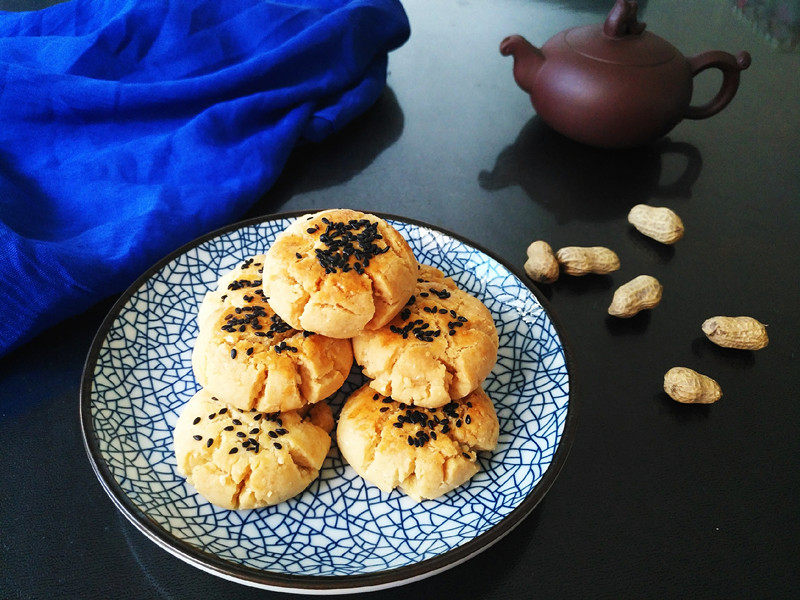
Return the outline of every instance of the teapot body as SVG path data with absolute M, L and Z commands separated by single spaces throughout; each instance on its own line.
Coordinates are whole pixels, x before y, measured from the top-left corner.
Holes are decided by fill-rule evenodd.
M 555 130 L 575 140 L 598 147 L 621 148 L 637 146 L 663 136 L 685 117 L 693 91 L 691 68 L 687 60 L 677 51 L 648 57 L 643 56 L 635 63 L 622 64 L 594 58 L 574 49 L 570 39 L 584 39 L 595 34 L 591 30 L 601 26 L 588 26 L 564 31 L 551 38 L 543 47 L 544 60 L 529 92 L 533 106 L 541 118 Z M 617 41 L 623 53 L 626 39 Z M 653 35 L 646 32 L 641 35 Z
M 633 147 L 655 140 L 668 132 L 682 119 L 705 119 L 716 114 L 728 105 L 738 90 L 741 71 L 750 67 L 751 56 L 743 50 L 736 57 L 724 51 L 709 51 L 687 59 L 669 42 L 645 30 L 646 25 L 636 20 L 637 6 L 634 0 L 617 0 L 605 23 L 569 29 L 555 35 L 539 50 L 518 34 L 506 37 L 500 44 L 501 55 L 514 57 L 513 76 L 518 85 L 530 95 L 533 106 L 543 121 L 559 132 L 575 140 L 598 147 L 617 148 Z M 694 76 L 710 67 L 722 71 L 722 84 L 715 97 L 705 105 L 691 106 Z

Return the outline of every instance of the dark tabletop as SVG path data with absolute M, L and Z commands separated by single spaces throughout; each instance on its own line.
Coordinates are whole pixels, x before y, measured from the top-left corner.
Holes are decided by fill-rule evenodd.
M 511 61 L 498 55 L 498 41 L 516 31 L 539 45 L 564 27 L 601 21 L 612 2 L 588 0 L 405 0 L 413 31 L 410 41 L 391 56 L 387 91 L 369 112 L 324 144 L 297 149 L 278 182 L 244 218 L 291 210 L 344 206 L 361 207 L 418 218 L 468 237 L 521 268 L 528 243 L 541 238 L 554 245 L 605 245 L 619 252 L 623 268 L 609 276 L 566 277 L 543 289 L 573 350 L 577 374 L 577 434 L 567 464 L 543 501 L 518 528 L 485 553 L 430 579 L 378 594 L 383 598 L 564 598 L 678 598 L 787 597 L 800 588 L 800 434 L 800 397 L 796 363 L 799 334 L 800 54 L 777 49 L 724 0 L 641 2 L 648 27 L 689 55 L 709 49 L 750 50 L 753 61 L 731 106 L 710 120 L 681 123 L 666 140 L 637 151 L 601 152 L 574 144 L 549 131 L 534 115 L 528 99 L 511 81 Z M 83 448 L 78 419 L 78 381 L 93 336 L 114 298 L 57 326 L 0 361 L 0 598 L 254 598 L 281 597 L 216 578 L 187 565 L 150 542 L 121 516 L 96 480 Z M 704 340 L 699 324 L 712 315 L 751 315 L 769 324 L 770 346 L 759 352 L 724 350 Z M 712 406 L 680 406 L 661 392 L 664 372 L 679 364 L 713 376 L 722 385 L 724 399 Z M 660 307 L 629 320 L 614 320 L 605 313 L 615 287 L 642 273 L 655 275 L 665 287 Z M 687 236 L 673 247 L 660 246 L 632 230 L 624 217 L 639 202 L 672 207 L 685 221 Z M 720 79 L 707 72 L 697 79 L 696 98 L 710 99 Z

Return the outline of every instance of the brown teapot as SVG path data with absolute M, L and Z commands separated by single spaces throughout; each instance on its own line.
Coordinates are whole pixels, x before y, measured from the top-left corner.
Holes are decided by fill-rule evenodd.
M 570 138 L 590 145 L 611 148 L 633 147 L 660 138 L 683 119 L 704 119 L 721 111 L 734 97 L 739 85 L 739 73 L 750 66 L 751 58 L 745 50 L 736 56 L 720 51 L 709 51 L 687 59 L 667 41 L 645 30 L 645 24 L 636 21 L 636 1 L 617 0 L 605 23 L 568 29 L 550 38 L 540 50 L 518 35 L 508 36 L 500 45 L 501 54 L 514 57 L 513 75 L 518 85 L 529 94 L 536 112 L 551 127 Z M 724 75 L 720 90 L 707 105 L 690 106 L 694 76 L 709 68 L 719 68 Z

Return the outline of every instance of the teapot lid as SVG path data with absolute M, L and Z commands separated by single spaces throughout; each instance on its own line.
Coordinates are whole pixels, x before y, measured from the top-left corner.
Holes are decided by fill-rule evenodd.
M 636 2 L 631 0 L 617 0 L 604 24 L 574 28 L 565 33 L 565 41 L 572 50 L 589 58 L 613 64 L 639 66 L 655 66 L 669 61 L 680 54 L 676 48 L 664 39 L 644 30 L 647 24 L 638 22 L 636 15 L 638 7 Z

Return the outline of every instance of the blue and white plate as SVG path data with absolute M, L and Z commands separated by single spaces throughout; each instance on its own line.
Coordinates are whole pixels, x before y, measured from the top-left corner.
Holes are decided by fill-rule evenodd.
M 123 294 L 100 328 L 87 360 L 81 388 L 81 418 L 86 448 L 100 482 L 121 512 L 150 539 L 181 559 L 218 576 L 267 589 L 311 593 L 339 593 L 380 589 L 418 580 L 461 563 L 499 540 L 528 515 L 550 487 L 565 459 L 571 439 L 574 408 L 570 393 L 570 366 L 561 337 L 535 291 L 508 265 L 455 235 L 424 224 L 390 216 L 384 217 L 405 236 L 420 262 L 436 266 L 485 303 L 493 314 L 500 336 L 499 360 L 484 385 L 495 404 L 501 428 L 497 450 L 479 455 L 481 470 L 470 482 L 438 499 L 417 504 L 396 490 L 388 495 L 360 478 L 333 447 L 317 479 L 302 494 L 280 505 L 251 511 L 230 511 L 215 507 L 196 494 L 177 473 L 171 434 L 182 407 L 198 389 L 191 370 L 191 351 L 197 332 L 195 317 L 199 303 L 221 275 L 249 256 L 265 252 L 278 234 L 300 215 L 292 214 L 245 222 L 207 235 L 174 252 L 148 271 Z M 332 401 L 335 413 L 348 394 L 362 384 L 364 378 L 356 368 Z

